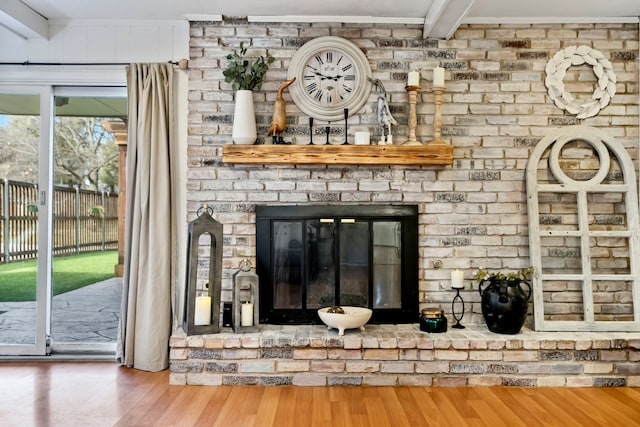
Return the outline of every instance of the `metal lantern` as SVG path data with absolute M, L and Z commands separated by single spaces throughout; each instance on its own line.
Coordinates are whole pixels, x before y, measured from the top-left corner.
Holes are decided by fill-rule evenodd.
M 198 218 L 188 224 L 188 244 L 187 281 L 184 326 L 187 335 L 196 335 L 216 333 L 220 332 L 220 313 L 223 230 L 223 225 L 211 217 L 212 209 L 205 205 L 197 211 Z M 208 256 L 208 274 L 207 281 L 198 280 L 198 267 L 201 263 L 200 254 L 202 253 L 204 257 Z M 201 261 L 206 263 L 206 259 Z
M 251 264 L 249 260 L 243 259 L 240 264 L 240 269 L 233 274 L 233 329 L 235 333 L 257 332 L 259 323 L 259 312 L 258 308 L 259 298 L 259 280 L 257 274 L 251 271 Z

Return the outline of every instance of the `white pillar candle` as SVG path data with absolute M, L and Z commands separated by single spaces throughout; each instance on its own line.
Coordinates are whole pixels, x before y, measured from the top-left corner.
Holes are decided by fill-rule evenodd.
M 457 289 L 455 288 L 459 289 L 464 288 L 464 274 L 461 270 L 456 270 L 451 272 L 451 284 L 452 288 Z
M 354 141 L 355 141 L 355 145 L 369 145 L 370 143 L 370 136 L 369 132 L 363 131 L 359 131 L 354 133 L 355 136 Z
M 194 325 L 209 325 L 211 322 L 211 297 L 207 296 L 197 296 L 195 302 Z
M 408 73 L 408 77 L 407 86 L 419 86 L 420 73 L 417 71 L 411 71 Z
M 253 303 L 246 302 L 241 305 L 241 326 L 253 326 L 253 313 L 254 307 Z
M 444 68 L 440 67 L 436 67 L 433 71 L 433 86 L 438 87 L 444 87 Z

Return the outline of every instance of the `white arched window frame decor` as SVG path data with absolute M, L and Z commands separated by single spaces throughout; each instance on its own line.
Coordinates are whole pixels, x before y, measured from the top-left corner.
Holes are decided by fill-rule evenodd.
M 585 126 L 569 126 L 555 131 L 541 140 L 534 149 L 528 162 L 526 173 L 528 202 L 530 251 L 531 262 L 535 269 L 533 280 L 533 294 L 535 329 L 541 331 L 640 331 L 640 291 L 639 287 L 640 261 L 638 254 L 640 239 L 636 177 L 633 163 L 623 145 L 601 130 Z M 577 166 L 581 161 L 591 166 L 591 171 L 582 175 Z

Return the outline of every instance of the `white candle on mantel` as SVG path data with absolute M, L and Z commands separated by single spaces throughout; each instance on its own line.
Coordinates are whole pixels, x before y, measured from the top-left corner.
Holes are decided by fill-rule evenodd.
M 433 86 L 436 87 L 443 87 L 445 86 L 444 79 L 444 68 L 440 67 L 436 67 L 433 71 Z
M 253 303 L 247 302 L 246 302 L 241 305 L 241 326 L 253 326 Z
M 453 289 L 460 289 L 464 288 L 464 275 L 463 271 L 457 270 L 451 272 L 451 285 Z
M 209 325 L 211 322 L 211 297 L 207 296 L 197 296 L 195 302 L 194 325 Z
M 408 73 L 408 77 L 407 86 L 411 87 L 412 86 L 419 86 L 420 73 L 417 71 L 411 71 Z

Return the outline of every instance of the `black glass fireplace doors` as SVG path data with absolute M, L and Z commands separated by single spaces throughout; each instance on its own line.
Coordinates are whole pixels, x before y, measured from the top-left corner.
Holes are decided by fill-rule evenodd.
M 417 316 L 417 213 L 406 212 L 406 206 L 391 214 L 390 207 L 350 207 L 347 213 L 344 207 L 257 207 L 257 258 L 261 298 L 260 311 L 261 323 L 318 323 L 316 312 L 319 308 L 333 305 L 370 307 L 373 311 L 372 322 L 387 323 L 414 322 Z

